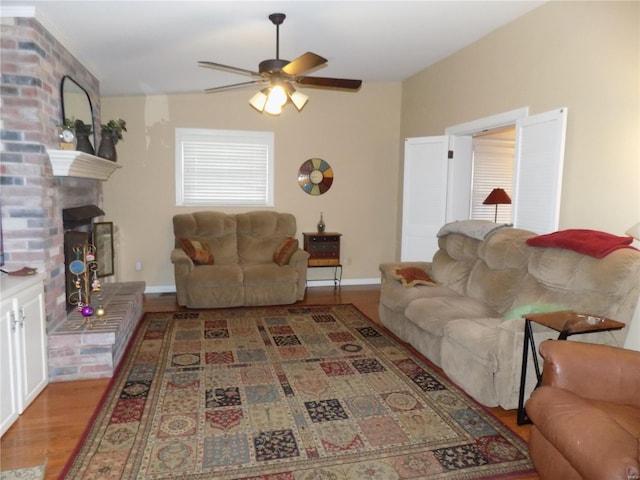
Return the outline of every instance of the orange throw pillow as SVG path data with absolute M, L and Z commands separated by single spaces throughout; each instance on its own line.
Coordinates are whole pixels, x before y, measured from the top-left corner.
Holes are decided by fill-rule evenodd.
M 277 265 L 282 266 L 289 263 L 290 259 L 297 250 L 299 246 L 298 240 L 292 237 L 285 237 L 282 241 L 274 253 L 273 260 Z
M 195 264 L 200 265 L 214 265 L 214 257 L 207 244 L 199 241 L 186 238 L 180 238 L 179 242 L 182 248 Z
M 394 275 L 404 286 L 409 287 L 417 285 L 436 285 L 436 283 L 427 272 L 417 267 L 406 267 L 402 268 L 396 268 Z

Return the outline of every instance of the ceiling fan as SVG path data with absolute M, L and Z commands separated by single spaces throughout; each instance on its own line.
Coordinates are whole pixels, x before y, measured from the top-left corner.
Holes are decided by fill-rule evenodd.
M 292 84 L 329 89 L 358 90 L 362 84 L 361 80 L 308 76 L 304 74 L 328 63 L 326 59 L 312 52 L 307 52 L 292 61 L 284 60 L 279 58 L 279 27 L 287 16 L 282 13 L 273 13 L 268 17 L 276 27 L 276 58 L 265 60 L 259 63 L 258 72 L 208 61 L 198 61 L 200 66 L 232 72 L 253 77 L 253 80 L 224 86 L 206 89 L 207 93 L 246 87 L 254 85 L 268 85 L 249 100 L 250 104 L 260 112 L 265 111 L 273 115 L 278 115 L 289 100 L 300 111 L 308 101 L 307 96 L 295 90 Z

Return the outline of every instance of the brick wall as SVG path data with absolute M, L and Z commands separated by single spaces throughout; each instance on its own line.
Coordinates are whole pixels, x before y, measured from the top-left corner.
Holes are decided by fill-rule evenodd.
M 1 74 L 0 87 L 1 116 L 0 123 L 0 209 L 5 257 L 5 269 L 12 270 L 27 266 L 37 267 L 40 272 L 46 272 L 45 293 L 48 331 L 66 318 L 65 297 L 62 209 L 87 204 L 102 206 L 102 183 L 97 180 L 53 176 L 46 149 L 57 148 L 58 124 L 62 123 L 60 84 L 64 75 L 68 75 L 87 90 L 92 102 L 95 123 L 100 124 L 99 82 L 79 61 L 34 18 L 0 18 L 0 70 Z

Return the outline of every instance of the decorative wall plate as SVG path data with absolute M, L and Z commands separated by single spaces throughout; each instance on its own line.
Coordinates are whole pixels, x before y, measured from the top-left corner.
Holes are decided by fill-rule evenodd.
M 324 160 L 317 158 L 313 158 L 304 162 L 299 169 L 298 176 L 298 182 L 300 186 L 307 194 L 314 195 L 320 195 L 326 192 L 332 186 L 334 174 L 331 166 Z

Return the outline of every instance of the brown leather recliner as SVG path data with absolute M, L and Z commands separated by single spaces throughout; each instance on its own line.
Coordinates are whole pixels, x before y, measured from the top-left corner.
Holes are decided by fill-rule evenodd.
M 543 480 L 627 480 L 640 478 L 640 352 L 602 345 L 570 341 L 547 340 L 542 343 L 539 350 L 544 359 L 542 385 L 534 391 L 526 404 L 527 414 L 533 423 L 530 434 L 529 450 L 534 466 Z

